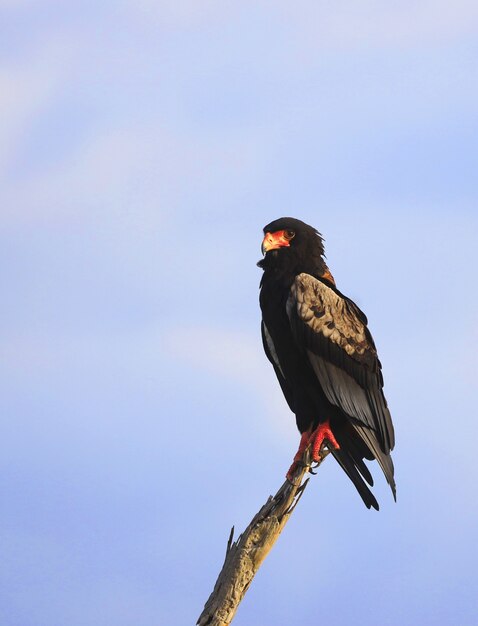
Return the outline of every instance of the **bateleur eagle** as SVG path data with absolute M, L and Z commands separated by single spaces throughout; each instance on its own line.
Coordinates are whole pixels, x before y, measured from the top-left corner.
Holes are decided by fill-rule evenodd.
M 264 257 L 258 264 L 264 271 L 260 285 L 260 305 L 262 312 L 262 336 L 265 353 L 272 364 L 289 407 L 296 417 L 296 422 L 301 435 L 301 443 L 288 474 L 289 478 L 310 444 L 313 460 L 319 460 L 323 445 L 327 447 L 354 484 L 367 507 L 379 508 L 376 500 L 367 485 L 373 486 L 373 479 L 363 459 L 377 460 L 395 497 L 394 469 L 390 453 L 394 446 L 394 431 L 390 414 L 383 392 L 382 372 L 375 345 L 367 326 L 367 318 L 357 305 L 338 290 L 324 259 L 323 239 L 318 231 L 298 219 L 280 218 L 265 226 L 262 247 Z

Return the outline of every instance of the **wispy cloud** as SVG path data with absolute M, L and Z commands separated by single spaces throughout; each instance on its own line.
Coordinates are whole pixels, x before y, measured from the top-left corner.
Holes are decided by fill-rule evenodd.
M 270 432 L 289 441 L 295 430 L 295 419 L 282 398 L 275 377 L 262 351 L 258 327 L 256 336 L 246 332 L 232 331 L 198 326 L 170 329 L 164 336 L 164 347 L 169 356 L 196 370 L 213 374 L 218 381 L 227 380 L 244 387 L 248 393 L 253 393 L 255 407 L 260 407 L 261 414 L 268 419 Z
M 132 14 L 143 15 L 149 19 L 155 19 L 162 25 L 186 28 L 216 27 L 220 24 L 245 20 L 252 14 L 256 19 L 267 20 L 279 31 L 286 24 L 299 50 L 334 50 L 341 53 L 354 48 L 394 48 L 401 49 L 405 46 L 425 46 L 445 43 L 478 32 L 478 10 L 476 4 L 469 0 L 459 0 L 452 4 L 444 0 L 423 0 L 419 2 L 409 1 L 392 4 L 368 0 L 359 4 L 348 0 L 341 0 L 332 4 L 303 1 L 293 4 L 281 1 L 272 4 L 264 3 L 244 2 L 239 5 L 225 4 L 217 0 L 209 0 L 200 6 L 191 0 L 179 4 L 170 0 L 159 3 L 148 0 L 133 3 L 127 2 L 128 11 Z
M 478 8 L 474 2 L 467 0 L 460 0 L 452 5 L 445 0 L 423 0 L 419 2 L 411 1 L 390 4 L 371 0 L 359 3 L 341 0 L 330 5 L 306 2 L 295 5 L 294 9 L 285 3 L 281 5 L 289 19 L 294 25 L 297 36 L 309 49 L 334 48 L 343 53 L 354 48 L 368 49 L 377 48 L 407 50 L 434 45 L 442 45 L 477 32 L 478 28 Z
M 4 61 L 0 68 L 0 175 L 5 182 L 6 172 L 11 166 L 27 136 L 33 121 L 47 109 L 53 99 L 57 96 L 66 73 L 68 52 L 68 48 L 64 42 L 57 42 L 40 48 L 33 57 L 24 58 L 8 62 Z

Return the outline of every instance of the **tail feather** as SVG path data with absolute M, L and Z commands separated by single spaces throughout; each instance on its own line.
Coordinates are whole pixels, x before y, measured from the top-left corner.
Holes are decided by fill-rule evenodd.
M 382 450 L 374 431 L 353 421 L 341 422 L 337 421 L 333 427 L 340 449 L 330 451 L 352 481 L 367 507 L 371 507 L 380 510 L 377 501 L 367 485 L 374 486 L 373 478 L 363 459 L 376 459 L 379 464 L 392 491 L 394 499 L 396 500 L 396 488 L 394 478 L 394 469 L 392 460 L 389 454 L 385 454 Z
M 357 468 L 356 461 L 348 451 L 341 448 L 337 450 L 333 449 L 332 453 L 345 472 L 352 481 L 365 504 L 369 509 L 372 507 L 378 511 L 379 507 L 378 502 L 364 481 Z
M 355 430 L 373 454 L 380 466 L 391 489 L 393 496 L 396 502 L 396 486 L 394 478 L 394 469 L 393 462 L 389 454 L 384 454 L 381 449 L 377 439 L 373 431 L 366 427 L 353 422 L 352 425 Z

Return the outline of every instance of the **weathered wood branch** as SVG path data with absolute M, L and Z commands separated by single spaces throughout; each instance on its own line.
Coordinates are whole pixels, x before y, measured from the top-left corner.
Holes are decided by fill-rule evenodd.
M 310 449 L 304 452 L 303 463 L 298 466 L 293 475 L 293 482 L 286 480 L 275 495 L 270 497 L 237 540 L 233 541 L 234 526 L 232 529 L 228 541 L 224 563 L 213 590 L 197 622 L 198 626 L 228 626 L 231 622 L 258 569 L 278 538 L 308 484 L 309 478 L 304 480 L 304 476 L 311 470 L 310 461 Z M 321 453 L 322 461 L 329 452 L 324 448 Z

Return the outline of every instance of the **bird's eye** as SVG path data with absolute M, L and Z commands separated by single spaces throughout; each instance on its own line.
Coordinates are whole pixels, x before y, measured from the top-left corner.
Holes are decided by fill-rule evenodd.
M 291 230 L 285 230 L 283 234 L 285 239 L 290 241 L 292 239 L 295 237 L 295 231 Z

